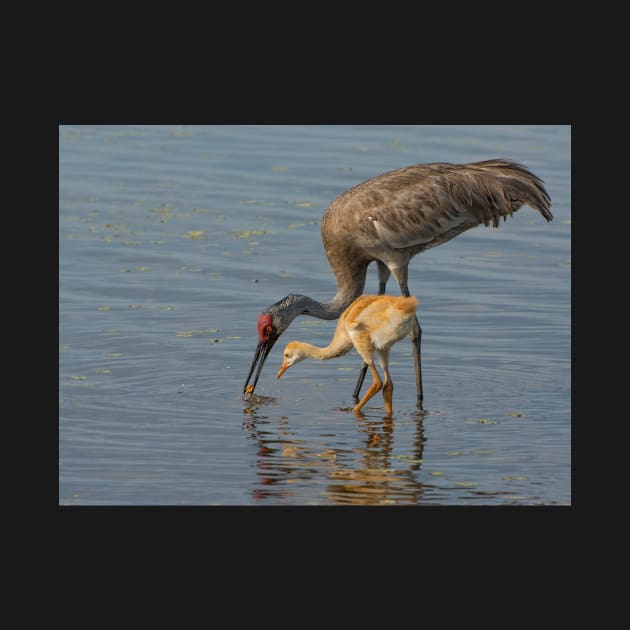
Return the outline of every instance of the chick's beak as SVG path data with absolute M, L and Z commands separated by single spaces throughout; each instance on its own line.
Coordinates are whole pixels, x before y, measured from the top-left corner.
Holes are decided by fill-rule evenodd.
M 289 365 L 284 362 L 283 363 L 277 373 L 276 377 L 278 380 L 287 369 L 288 369 Z

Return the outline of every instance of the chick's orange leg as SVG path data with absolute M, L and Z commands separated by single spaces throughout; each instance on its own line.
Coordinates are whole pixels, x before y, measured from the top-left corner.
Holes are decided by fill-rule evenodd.
M 392 413 L 392 409 L 393 387 L 393 382 L 389 379 L 384 382 L 383 388 L 383 398 L 385 403 L 386 415 L 391 417 Z

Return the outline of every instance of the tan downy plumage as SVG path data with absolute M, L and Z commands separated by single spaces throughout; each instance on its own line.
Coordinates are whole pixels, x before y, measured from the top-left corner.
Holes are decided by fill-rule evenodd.
M 395 343 L 409 334 L 415 321 L 415 315 L 418 301 L 415 296 L 401 297 L 378 295 L 363 295 L 356 299 L 340 316 L 332 341 L 326 348 L 319 348 L 310 344 L 297 341 L 289 342 L 284 351 L 282 364 L 277 374 L 278 379 L 291 366 L 306 358 L 325 360 L 341 356 L 349 352 L 354 346 L 372 373 L 373 381 L 363 398 L 353 407 L 356 413 L 382 388 L 387 416 L 392 414 L 392 403 L 393 385 L 388 368 L 390 347 Z M 383 370 L 384 380 L 382 380 L 374 364 L 375 354 Z

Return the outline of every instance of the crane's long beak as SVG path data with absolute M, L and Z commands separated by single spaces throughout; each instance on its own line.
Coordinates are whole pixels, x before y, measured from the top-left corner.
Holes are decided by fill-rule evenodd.
M 245 383 L 243 393 L 253 393 L 265 362 L 273 346 L 277 340 L 278 336 L 271 336 L 265 341 L 261 341 L 257 346 L 251 367 Z M 249 386 L 249 382 L 256 367 L 258 365 L 253 383 Z

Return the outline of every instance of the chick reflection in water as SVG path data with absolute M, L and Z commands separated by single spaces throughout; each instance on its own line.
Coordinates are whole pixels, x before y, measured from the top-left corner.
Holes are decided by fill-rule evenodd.
M 382 390 L 387 415 L 391 416 L 392 408 L 393 385 L 388 368 L 390 348 L 395 343 L 411 333 L 414 324 L 418 301 L 415 296 L 403 297 L 376 295 L 361 295 L 342 314 L 338 322 L 334 336 L 329 346 L 322 348 L 297 341 L 292 341 L 285 347 L 282 364 L 277 374 L 278 379 L 291 366 L 306 358 L 325 360 L 345 355 L 354 346 L 370 370 L 373 379 L 370 387 L 352 411 L 359 413 L 366 403 L 378 392 Z M 382 380 L 374 364 L 375 354 L 383 371 L 384 380 Z

